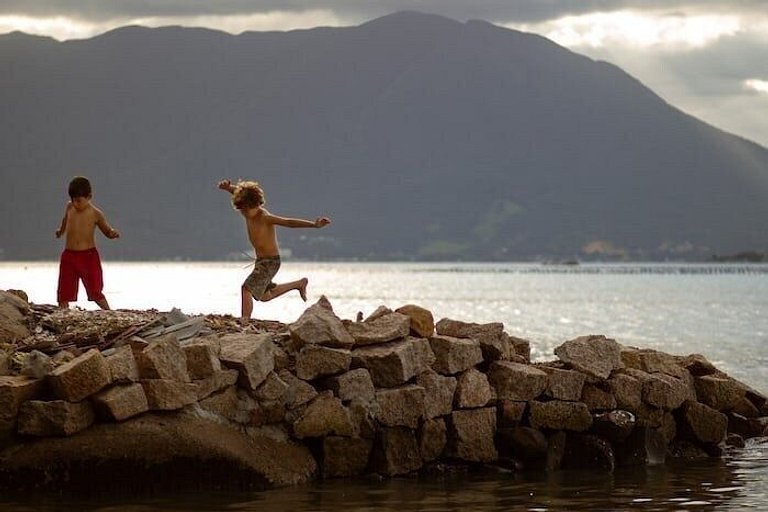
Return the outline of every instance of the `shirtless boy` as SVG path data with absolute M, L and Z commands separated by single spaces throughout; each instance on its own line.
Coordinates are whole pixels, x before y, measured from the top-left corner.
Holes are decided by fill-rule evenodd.
M 110 307 L 103 293 L 103 277 L 100 257 L 95 245 L 94 232 L 97 226 L 108 239 L 115 239 L 119 237 L 118 231 L 111 227 L 101 210 L 91 203 L 92 195 L 91 185 L 88 179 L 77 175 L 70 182 L 68 191 L 71 201 L 67 204 L 60 228 L 56 232 L 57 239 L 66 233 L 65 250 L 61 253 L 57 297 L 59 307 L 65 309 L 69 307 L 69 302 L 77 300 L 79 280 L 82 280 L 87 293 L 88 300 L 93 301 L 102 309 L 109 311 Z
M 276 236 L 275 226 L 295 228 L 321 228 L 331 223 L 327 217 L 318 217 L 314 221 L 282 217 L 272 214 L 264 208 L 265 203 L 264 192 L 257 182 L 243 180 L 234 185 L 230 180 L 221 180 L 217 187 L 231 193 L 233 206 L 242 214 L 245 219 L 249 239 L 255 250 L 256 260 L 253 270 L 241 286 L 241 322 L 246 325 L 250 320 L 253 308 L 253 300 L 269 301 L 292 290 L 298 290 L 302 299 L 306 301 L 307 278 L 276 285 L 272 280 L 280 266 L 279 248 Z

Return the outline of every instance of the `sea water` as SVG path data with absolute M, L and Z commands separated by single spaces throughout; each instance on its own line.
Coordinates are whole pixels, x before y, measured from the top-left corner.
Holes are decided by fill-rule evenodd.
M 253 317 L 290 323 L 323 294 L 329 299 L 339 317 L 352 319 L 361 311 L 366 316 L 382 304 L 392 308 L 405 304 L 418 304 L 432 311 L 436 320 L 445 317 L 471 322 L 503 322 L 507 333 L 530 340 L 534 360 L 554 360 L 553 349 L 566 340 L 586 334 L 604 334 L 624 344 L 676 354 L 700 353 L 726 372 L 765 393 L 768 389 L 768 264 L 609 264 L 547 265 L 528 263 L 314 263 L 285 261 L 276 278 L 277 283 L 309 277 L 307 305 L 295 291 L 268 303 L 256 303 Z M 768 509 L 768 445 L 759 442 L 726 454 L 724 459 L 619 471 L 613 474 L 566 472 L 547 475 L 454 475 L 416 479 L 333 481 L 309 486 L 256 493 L 205 493 L 199 496 L 137 498 L 128 505 L 109 504 L 109 510 L 335 510 L 342 507 L 363 510 L 705 510 Z M 171 310 L 174 306 L 188 314 L 239 313 L 239 286 L 251 268 L 247 262 L 105 262 L 105 293 L 114 308 Z M 54 303 L 58 268 L 55 262 L 0 262 L 0 289 L 23 289 L 34 303 Z M 82 510 L 85 504 L 66 501 L 28 503 L 14 499 L 4 504 L 0 495 L 0 510 Z M 91 309 L 95 306 L 81 299 L 75 306 Z

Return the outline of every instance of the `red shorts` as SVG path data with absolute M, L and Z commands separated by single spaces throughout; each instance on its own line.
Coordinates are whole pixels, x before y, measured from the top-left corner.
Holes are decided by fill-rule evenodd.
M 96 248 L 78 251 L 65 249 L 61 254 L 57 296 L 58 302 L 72 302 L 77 300 L 79 280 L 82 280 L 87 293 L 88 300 L 93 301 L 104 299 L 103 288 L 103 277 L 100 257 Z

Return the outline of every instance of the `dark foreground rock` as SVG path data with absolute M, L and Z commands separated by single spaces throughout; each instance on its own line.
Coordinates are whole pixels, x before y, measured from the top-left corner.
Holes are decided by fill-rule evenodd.
M 316 479 L 375 474 L 391 477 L 445 464 L 496 464 L 515 471 L 575 469 L 609 472 L 620 466 L 660 464 L 671 458 L 715 457 L 748 439 L 765 435 L 768 428 L 768 400 L 762 393 L 722 373 L 701 355 L 677 356 L 625 346 L 605 336 L 590 335 L 567 341 L 555 350 L 559 360 L 529 363 L 530 342 L 507 334 L 500 323 L 474 324 L 444 318 L 435 324 L 430 311 L 412 304 L 393 310 L 383 306 L 356 321 L 338 319 L 326 298 L 309 308 L 294 325 L 257 321 L 243 329 L 232 317 L 188 318 L 179 312 L 87 312 L 32 305 L 0 291 L 0 303 L 11 304 L 16 312 L 3 328 L 7 342 L 0 345 L 0 490 L 20 488 L 86 489 L 253 488 L 299 484 Z

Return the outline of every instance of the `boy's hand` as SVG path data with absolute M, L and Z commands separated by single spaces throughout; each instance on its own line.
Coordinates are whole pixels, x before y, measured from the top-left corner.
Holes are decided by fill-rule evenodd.
M 119 238 L 120 235 L 118 231 L 114 229 L 112 229 L 109 233 L 108 231 L 107 237 L 110 239 L 115 239 Z
M 63 230 L 59 229 L 57 229 L 55 233 L 56 238 L 60 238 L 62 236 L 63 232 Z
M 325 217 L 318 217 L 314 222 L 316 228 L 321 228 L 327 225 L 331 222 L 329 218 Z
M 220 189 L 229 191 L 232 186 L 231 180 L 222 180 L 218 182 L 218 188 Z

